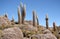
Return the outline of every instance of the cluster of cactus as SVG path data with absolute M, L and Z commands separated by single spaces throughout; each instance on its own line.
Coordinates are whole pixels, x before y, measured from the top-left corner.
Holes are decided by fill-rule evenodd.
M 24 24 L 24 20 L 26 15 L 26 9 L 25 5 L 23 6 L 22 7 L 22 3 L 20 6 L 21 6 L 21 16 L 20 13 L 20 8 L 19 6 L 18 9 L 18 23 L 21 24 L 21 23 Z
M 46 23 L 46 29 L 48 29 L 48 15 L 46 13 L 46 19 L 45 17 Z
M 38 16 L 37 16 L 35 11 L 33 11 L 33 26 L 35 26 L 39 25 L 39 23 Z M 37 24 L 36 25 L 36 23 L 37 23 Z
M 23 4 L 20 4 L 20 7 L 18 7 L 18 24 L 24 24 L 24 20 L 26 15 L 26 6 L 24 5 L 23 7 Z M 37 15 L 36 16 L 35 11 L 33 11 L 33 26 L 37 26 L 38 24 L 39 26 L 39 21 Z M 37 21 L 37 25 L 36 25 L 36 21 Z M 20 10 L 21 7 L 21 12 Z M 21 13 L 21 14 L 20 15 L 20 13 Z

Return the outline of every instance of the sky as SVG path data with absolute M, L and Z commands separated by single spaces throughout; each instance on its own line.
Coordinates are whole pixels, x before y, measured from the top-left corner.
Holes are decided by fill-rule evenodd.
M 41 25 L 45 26 L 46 23 L 45 18 L 47 13 L 48 15 L 48 19 L 49 17 L 48 23 L 49 21 L 49 26 L 52 27 L 53 26 L 53 22 L 56 22 L 56 25 L 59 26 L 60 24 L 60 0 L 0 0 L 0 16 L 4 15 L 6 13 L 8 14 L 8 18 L 11 20 L 13 15 L 14 18 L 16 22 L 18 19 L 18 13 L 17 15 L 18 11 L 17 13 L 18 5 L 19 7 L 21 2 L 22 3 L 26 5 L 26 15 L 25 20 L 29 20 L 27 21 L 32 20 L 32 11 L 35 10 L 37 15 L 38 15 L 39 23 Z

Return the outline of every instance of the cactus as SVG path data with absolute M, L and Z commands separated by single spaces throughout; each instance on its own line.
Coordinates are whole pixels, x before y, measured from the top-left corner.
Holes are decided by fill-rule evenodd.
M 15 24 L 14 21 L 14 17 L 12 16 L 11 24 L 14 25 Z
M 35 20 L 36 14 L 35 16 L 35 11 L 33 11 L 33 26 L 36 26 L 35 22 L 36 24 L 36 18 Z
M 46 13 L 46 20 L 45 18 L 46 22 L 46 29 L 48 29 L 48 15 Z
M 22 24 L 24 24 L 24 20 L 26 15 L 26 8 L 25 4 L 22 8 L 22 15 L 21 13 L 22 17 Z
M 14 17 L 12 15 L 12 19 L 11 22 L 14 22 Z
M 56 31 L 56 24 L 57 23 L 53 22 L 53 30 Z
M 6 12 L 4 16 L 7 18 L 8 18 L 8 16 Z
M 21 24 L 21 18 L 20 11 L 20 7 L 18 7 L 18 24 Z
M 38 26 L 39 24 L 38 16 L 36 14 L 37 24 Z

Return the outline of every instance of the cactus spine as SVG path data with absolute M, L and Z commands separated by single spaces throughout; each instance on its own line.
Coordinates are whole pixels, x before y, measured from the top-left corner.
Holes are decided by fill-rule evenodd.
M 48 29 L 48 14 L 46 14 L 46 19 L 45 17 L 46 23 L 46 29 Z

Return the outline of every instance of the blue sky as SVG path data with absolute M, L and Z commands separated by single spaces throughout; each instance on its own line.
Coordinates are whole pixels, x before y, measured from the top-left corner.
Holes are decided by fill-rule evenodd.
M 49 20 L 49 26 L 52 26 L 52 23 L 55 22 L 56 22 L 56 25 L 60 25 L 60 0 L 0 0 L 0 16 L 5 14 L 7 11 L 8 17 L 11 21 L 13 15 L 16 22 L 18 19 L 18 18 L 17 14 L 18 16 L 17 12 L 17 8 L 20 4 L 21 1 L 23 4 L 26 4 L 26 18 L 24 19 L 28 20 L 32 20 L 32 11 L 35 10 L 38 16 L 40 25 L 46 26 L 45 25 L 45 18 L 46 14 L 48 14 Z

